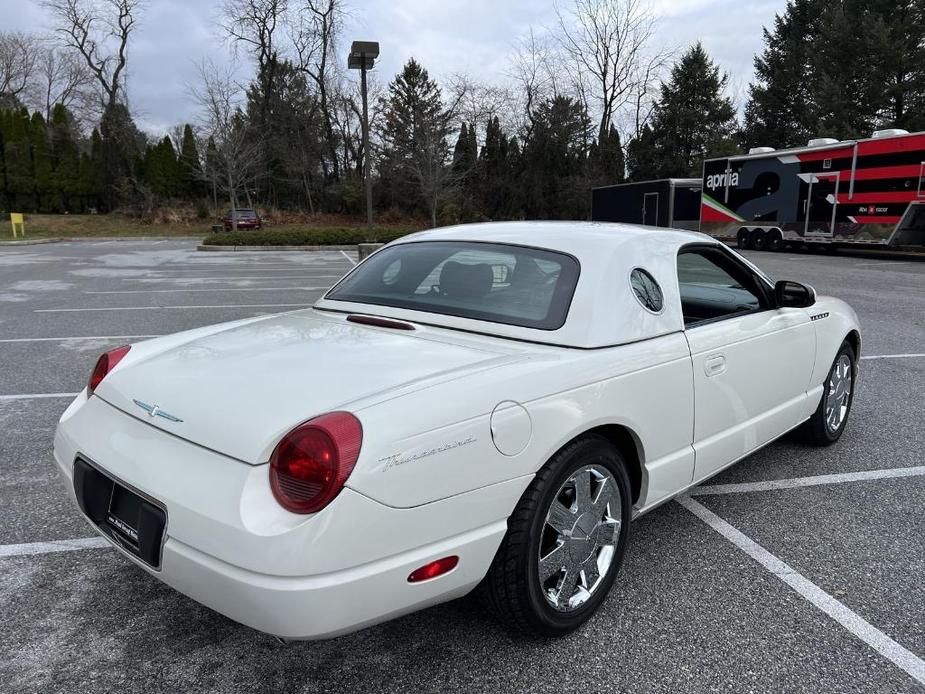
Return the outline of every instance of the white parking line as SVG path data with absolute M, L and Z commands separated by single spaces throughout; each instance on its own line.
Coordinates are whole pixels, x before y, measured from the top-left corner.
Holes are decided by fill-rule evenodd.
M 77 539 L 6 545 L 0 545 L 0 558 L 81 550 L 106 548 L 112 546 L 104 537 L 88 537 Z
M 691 496 L 715 495 L 766 491 L 835 484 L 860 481 L 920 476 L 925 475 L 925 466 L 914 466 L 911 467 L 884 469 L 776 480 L 742 483 L 737 483 L 700 486 L 691 491 Z
M 69 398 L 76 397 L 79 393 L 43 393 L 39 394 L 22 394 L 0 395 L 0 401 L 8 401 L 25 400 L 40 399 Z
M 816 607 L 883 656 L 902 669 L 921 684 L 925 684 L 925 661 L 896 642 L 839 601 L 824 591 L 783 561 L 768 551 L 701 504 L 688 496 L 683 496 L 677 499 L 680 504 Z
M 184 288 L 164 289 L 130 290 L 92 291 L 85 291 L 84 294 L 145 294 L 170 292 L 174 293 L 179 292 L 220 292 L 243 291 L 286 291 L 293 290 L 316 291 L 322 291 L 329 288 L 328 286 L 310 287 L 289 286 L 291 287 L 261 287 L 227 288 L 223 287 L 215 288 Z
M 342 274 L 332 275 L 313 275 L 309 274 L 294 276 L 277 276 L 269 277 L 261 275 L 250 275 L 215 277 L 145 277 L 117 278 L 122 281 L 133 282 L 157 282 L 224 281 L 253 280 L 260 280 L 262 279 L 274 281 L 296 279 L 304 281 L 311 279 L 338 279 L 342 277 Z
M 155 310 L 192 309 L 224 309 L 251 308 L 255 309 L 264 308 L 310 308 L 310 304 L 229 304 L 227 305 L 180 305 L 156 306 L 110 307 L 71 308 L 63 309 L 37 309 L 33 311 L 39 313 L 90 312 L 113 311 Z
M 343 250 L 339 252 L 353 265 L 357 265 L 357 261 L 354 260 Z
M 911 263 L 903 261 L 891 261 L 885 258 L 886 262 L 882 260 L 878 262 L 869 262 L 855 263 L 855 267 L 873 266 L 877 266 L 889 268 L 900 265 L 907 265 Z
M 914 358 L 925 357 L 925 353 L 908 353 L 906 354 L 898 354 L 876 355 L 867 355 L 859 357 L 862 360 L 894 359 L 905 358 Z
M 73 341 L 86 340 L 91 341 L 114 340 L 125 340 L 146 339 L 162 336 L 160 335 L 125 335 L 121 336 L 90 336 L 68 337 L 52 337 L 30 338 L 16 338 L 0 339 L 0 343 L 19 343 L 42 342 Z

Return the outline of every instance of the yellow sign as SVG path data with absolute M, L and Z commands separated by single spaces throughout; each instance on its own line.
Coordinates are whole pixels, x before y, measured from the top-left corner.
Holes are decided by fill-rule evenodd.
M 25 230 L 24 217 L 22 213 L 11 213 L 10 218 L 12 229 L 13 237 L 17 237 L 17 228 L 24 238 L 25 235 Z

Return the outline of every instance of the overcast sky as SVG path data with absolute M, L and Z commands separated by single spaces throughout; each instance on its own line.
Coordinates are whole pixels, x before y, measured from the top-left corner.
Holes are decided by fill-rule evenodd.
M 377 69 L 381 81 L 386 83 L 409 57 L 414 56 L 437 78 L 463 71 L 485 81 L 505 81 L 513 44 L 533 26 L 537 31 L 555 24 L 554 0 L 348 0 L 350 11 L 343 37 L 346 45 L 353 39 L 379 40 L 382 54 Z M 206 57 L 220 63 L 233 60 L 228 45 L 224 43 L 215 23 L 222 0 L 151 0 L 130 46 L 128 85 L 132 108 L 140 127 L 151 132 L 163 132 L 175 124 L 195 120 L 194 107 L 186 86 L 196 81 L 196 64 Z M 762 26 L 770 26 L 775 13 L 783 11 L 785 0 L 651 0 L 660 18 L 658 41 L 682 49 L 700 39 L 713 59 L 731 75 L 731 93 L 740 108 L 752 73 L 753 55 L 761 49 Z M 0 0 L 0 29 L 42 32 L 49 29 L 49 17 L 38 0 Z M 239 69 L 246 76 L 247 65 Z

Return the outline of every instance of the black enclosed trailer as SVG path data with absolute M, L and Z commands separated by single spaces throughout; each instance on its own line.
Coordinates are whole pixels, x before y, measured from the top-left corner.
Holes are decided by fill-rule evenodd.
M 620 222 L 653 226 L 681 228 L 698 230 L 700 220 L 700 199 L 702 184 L 700 179 L 671 178 L 658 180 L 628 183 L 600 187 L 592 189 L 592 221 Z

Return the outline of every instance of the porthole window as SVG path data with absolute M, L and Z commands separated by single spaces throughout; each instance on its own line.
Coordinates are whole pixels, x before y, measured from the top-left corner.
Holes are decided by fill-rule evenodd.
M 663 296 L 661 288 L 653 277 L 647 271 L 640 268 L 636 268 L 632 270 L 630 277 L 630 283 L 636 298 L 644 308 L 653 313 L 660 313 L 663 307 Z
M 401 259 L 396 259 L 386 267 L 382 277 L 383 284 L 389 286 L 397 282 L 402 265 Z

